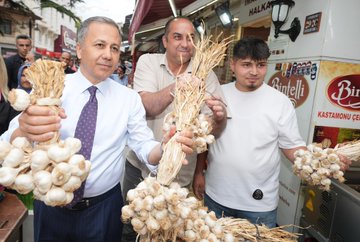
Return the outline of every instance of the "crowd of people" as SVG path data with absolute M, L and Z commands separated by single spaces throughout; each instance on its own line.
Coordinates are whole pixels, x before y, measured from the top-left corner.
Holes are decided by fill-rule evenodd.
M 165 115 L 173 110 L 173 93 L 176 77 L 184 73 L 191 73 L 192 58 L 195 50 L 192 43 L 196 38 L 196 31 L 191 21 L 185 17 L 176 17 L 167 22 L 162 39 L 166 52 L 162 54 L 144 54 L 138 60 L 136 70 L 132 71 L 125 63 L 119 63 L 121 36 L 117 24 L 107 17 L 91 17 L 83 22 L 78 32 L 76 52 L 81 64 L 76 70 L 71 63 L 71 53 L 63 52 L 59 61 L 66 63 L 64 71 L 66 76 L 62 100 L 62 110 L 57 117 L 48 107 L 33 105 L 19 115 L 8 105 L 7 98 L 9 89 L 18 87 L 30 92 L 31 86 L 23 74 L 35 59 L 31 57 L 31 39 L 22 35 L 16 38 L 17 55 L 4 60 L 0 56 L 1 124 L 2 139 L 10 141 L 19 136 L 27 137 L 31 141 L 40 142 L 50 139 L 58 129 L 62 139 L 72 136 L 77 137 L 83 142 L 88 142 L 78 134 L 83 127 L 94 125 L 88 157 L 92 164 L 92 169 L 84 185 L 83 198 L 74 205 L 63 207 L 50 207 L 39 201 L 34 201 L 34 241 L 136 241 L 136 235 L 130 223 L 123 226 L 120 217 L 127 192 L 151 173 L 156 174 L 157 166 L 162 154 L 162 146 L 170 137 L 163 134 L 162 127 Z M 221 86 L 215 73 L 211 71 L 206 80 L 206 90 L 209 94 L 201 111 L 212 119 L 213 133 L 217 139 L 215 144 L 209 145 L 209 151 L 196 155 L 193 151 L 192 131 L 183 129 L 177 141 L 181 143 L 187 160 L 174 181 L 192 190 L 197 198 L 204 199 L 205 205 L 219 217 L 226 216 L 245 218 L 254 223 L 275 227 L 278 201 L 280 158 L 281 151 L 292 163 L 296 149 L 307 149 L 299 133 L 295 110 L 287 96 L 263 83 L 270 51 L 265 41 L 254 37 L 245 37 L 235 43 L 230 67 L 237 80 Z M 95 120 L 83 123 L 82 116 L 87 105 L 96 105 Z

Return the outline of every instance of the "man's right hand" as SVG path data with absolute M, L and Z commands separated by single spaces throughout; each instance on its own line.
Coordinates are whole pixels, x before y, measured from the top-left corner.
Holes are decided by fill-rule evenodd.
M 61 119 L 66 117 L 65 113 L 63 109 L 59 109 L 58 113 L 49 107 L 45 106 L 30 105 L 25 111 L 23 111 L 19 118 L 19 127 L 12 136 L 15 138 L 14 136 L 20 136 L 27 137 L 30 141 L 42 142 L 46 141 L 52 138 L 55 134 L 60 129 L 61 125 Z
M 204 198 L 205 188 L 205 177 L 203 173 L 201 172 L 199 173 L 195 173 L 194 176 L 192 187 L 193 187 L 194 195 L 200 200 L 202 200 Z

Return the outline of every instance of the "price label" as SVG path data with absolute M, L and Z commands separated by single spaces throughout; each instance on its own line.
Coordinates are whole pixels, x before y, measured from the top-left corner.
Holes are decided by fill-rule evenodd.
M 305 22 L 304 25 L 304 29 L 303 34 L 307 34 L 311 33 L 318 32 L 320 28 L 321 17 L 322 13 L 320 12 L 314 14 L 306 16 Z

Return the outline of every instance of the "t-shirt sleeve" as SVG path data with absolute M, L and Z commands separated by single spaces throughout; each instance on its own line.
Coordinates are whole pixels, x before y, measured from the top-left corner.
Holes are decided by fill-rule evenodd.
M 290 100 L 286 100 L 286 101 L 283 108 L 281 117 L 279 121 L 279 146 L 280 148 L 289 149 L 301 146 L 305 146 L 305 143 L 300 135 L 297 120 L 296 113 L 294 108 Z
M 154 92 L 158 91 L 158 83 L 157 85 L 156 75 L 153 69 L 154 62 L 153 64 L 151 60 L 149 54 L 144 54 L 139 58 L 134 76 L 134 90 L 138 92 L 144 91 L 149 92 Z

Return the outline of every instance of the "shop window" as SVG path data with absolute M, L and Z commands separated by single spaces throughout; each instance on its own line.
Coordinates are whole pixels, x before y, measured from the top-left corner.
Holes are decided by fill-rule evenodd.
M 11 27 L 12 23 L 11 25 L 11 20 L 6 19 L 2 19 L 1 21 L 0 19 L 0 32 L 4 33 L 2 34 L 6 34 L 11 35 L 12 34 Z

